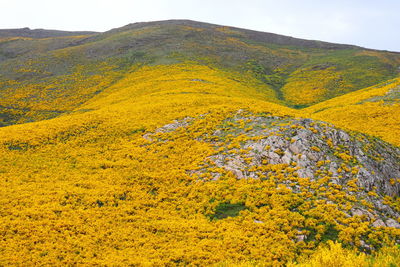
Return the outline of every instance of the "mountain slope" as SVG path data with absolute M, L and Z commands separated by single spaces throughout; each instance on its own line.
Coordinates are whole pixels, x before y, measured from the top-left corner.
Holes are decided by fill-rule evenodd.
M 359 47 L 304 40 L 277 35 L 190 21 L 166 21 L 134 24 L 103 33 L 40 39 L 29 39 L 16 37 L 0 40 L 0 60 L 1 110 L 4 125 L 50 118 L 74 109 L 123 77 L 126 72 L 144 65 L 155 65 L 185 63 L 189 61 L 234 73 L 249 74 L 265 84 L 266 91 L 275 91 L 270 99 L 292 107 L 303 107 L 393 78 L 397 75 L 400 64 L 400 53 L 367 50 Z

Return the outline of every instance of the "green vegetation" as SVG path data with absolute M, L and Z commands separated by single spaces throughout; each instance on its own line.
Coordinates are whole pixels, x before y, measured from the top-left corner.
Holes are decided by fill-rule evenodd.
M 210 215 L 210 218 L 213 219 L 223 219 L 229 217 L 234 217 L 239 215 L 240 211 L 245 210 L 246 208 L 246 206 L 242 203 L 238 203 L 232 204 L 228 202 L 226 203 L 221 203 L 217 206 L 214 214 Z

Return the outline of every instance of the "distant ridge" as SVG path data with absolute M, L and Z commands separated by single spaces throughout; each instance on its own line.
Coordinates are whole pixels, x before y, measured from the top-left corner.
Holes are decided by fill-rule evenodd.
M 12 29 L 4 29 L 0 30 L 0 38 L 17 37 L 21 37 L 36 38 L 41 39 L 39 38 L 60 37 L 70 36 L 83 35 L 88 35 L 95 34 L 98 32 L 86 31 L 63 31 L 57 30 L 35 29 L 31 29 L 27 27 L 26 28 Z
M 277 45 L 294 46 L 307 48 L 328 49 L 336 50 L 337 49 L 363 49 L 373 51 L 382 51 L 400 54 L 400 52 L 367 48 L 355 45 L 347 44 L 342 44 L 316 40 L 305 39 L 268 32 L 259 31 L 236 27 L 196 21 L 184 19 L 170 19 L 172 20 L 167 20 L 131 23 L 124 26 L 112 29 L 104 32 L 88 31 L 67 31 L 43 29 L 30 29 L 30 27 L 10 29 L 0 29 L 0 38 L 19 37 L 36 38 L 36 39 L 56 37 L 62 37 L 82 35 L 90 35 L 99 36 L 113 34 L 115 33 L 155 26 L 187 26 L 200 28 L 212 31 L 217 27 L 225 27 L 233 31 L 237 31 L 254 41 Z

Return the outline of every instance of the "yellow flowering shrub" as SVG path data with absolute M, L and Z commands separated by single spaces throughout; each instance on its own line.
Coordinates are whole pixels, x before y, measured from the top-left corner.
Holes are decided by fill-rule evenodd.
M 149 66 L 135 69 L 77 108 L 73 108 L 74 101 L 66 101 L 66 107 L 73 109 L 68 113 L 52 119 L 0 128 L 0 214 L 0 265 L 204 265 L 245 264 L 281 266 L 296 259 L 299 255 L 308 254 L 327 239 L 339 239 L 347 245 L 360 241 L 360 235 L 366 236 L 373 244 L 389 244 L 400 235 L 396 229 L 372 229 L 363 219 L 349 219 L 344 212 L 360 202 L 355 196 L 330 182 L 331 177 L 325 169 L 316 173 L 320 179 L 303 178 L 296 175 L 296 164 L 271 164 L 267 161 L 251 169 L 241 168 L 260 175 L 258 179 L 238 179 L 233 172 L 217 166 L 209 158 L 217 153 L 242 155 L 248 164 L 253 160 L 240 145 L 254 137 L 245 135 L 258 127 L 252 124 L 251 114 L 264 114 L 280 118 L 270 124 L 278 129 L 270 135 L 279 135 L 285 129 L 292 130 L 301 126 L 291 126 L 289 118 L 304 116 L 304 112 L 280 106 L 273 90 L 245 74 L 237 75 L 218 69 L 192 63 L 171 65 Z M 220 129 L 240 129 L 218 137 L 210 135 Z M 351 261 L 344 250 L 341 261 L 358 263 L 358 258 Z M 243 114 L 243 119 L 236 121 L 226 121 L 237 113 Z M 360 190 L 354 181 L 342 188 Z M 352 172 L 352 168 L 345 164 L 342 170 Z M 316 145 L 311 151 L 317 154 L 320 150 Z M 294 193 L 288 184 L 300 190 Z M 333 245 L 334 254 L 341 249 Z M 350 160 L 346 154 L 342 154 L 343 160 Z M 274 151 L 282 156 L 284 151 Z M 273 149 L 266 146 L 261 150 Z
M 400 135 L 400 125 L 398 122 L 398 115 L 400 111 L 400 105 L 398 97 L 395 95 L 400 85 L 400 79 L 395 79 L 384 83 L 357 91 L 322 102 L 307 108 L 303 111 L 309 112 L 309 116 L 313 118 L 330 122 L 341 128 L 362 132 L 374 136 L 379 137 L 388 142 L 396 145 L 400 145 L 398 136 Z
M 282 89 L 284 97 L 291 105 L 307 106 L 316 103 L 320 102 L 326 98 L 330 94 L 329 89 L 330 87 L 335 86 L 335 91 L 338 92 L 342 91 L 346 92 L 352 86 L 345 83 L 341 77 L 341 74 L 334 67 L 330 67 L 321 69 L 314 69 L 312 66 L 307 68 L 299 69 L 292 73 L 285 84 Z
M 297 263 L 292 262 L 287 265 L 288 266 L 332 267 L 347 266 L 357 266 L 361 267 L 368 266 L 374 267 L 387 266 L 396 266 L 400 260 L 400 249 L 397 247 L 391 247 L 385 248 L 371 255 L 366 255 L 362 253 L 358 253 L 355 249 L 344 248 L 340 243 L 329 241 L 328 244 L 320 247 L 313 253 L 309 256 L 304 257 L 299 259 Z

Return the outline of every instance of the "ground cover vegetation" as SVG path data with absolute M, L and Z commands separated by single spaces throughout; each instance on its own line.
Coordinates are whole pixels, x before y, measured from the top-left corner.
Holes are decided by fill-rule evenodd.
M 254 266 L 395 266 L 400 260 L 400 198 L 400 127 L 398 122 L 400 82 L 399 78 L 400 54 L 294 38 L 190 21 L 166 21 L 133 24 L 104 33 L 81 33 L 77 35 L 57 32 L 23 33 L 0 33 L 0 168 L 0 265 L 132 265 L 173 266 L 177 265 Z

